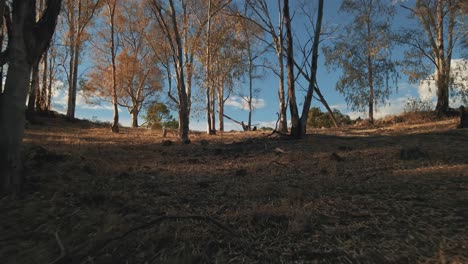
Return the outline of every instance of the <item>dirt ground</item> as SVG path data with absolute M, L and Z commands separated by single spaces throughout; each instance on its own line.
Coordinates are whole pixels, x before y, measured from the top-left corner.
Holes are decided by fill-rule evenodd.
M 163 141 L 160 131 L 124 128 L 120 134 L 110 134 L 107 127 L 86 122 L 68 123 L 58 118 L 27 127 L 25 139 L 26 195 L 20 200 L 0 199 L 0 263 L 295 263 L 468 263 L 468 129 L 456 129 L 456 120 L 410 125 L 401 124 L 367 128 L 324 129 L 314 130 L 303 140 L 285 140 L 266 132 L 233 132 L 210 136 L 199 133 L 191 135 L 192 145 L 180 145 L 172 132 L 165 140 L 173 140 L 172 144 Z

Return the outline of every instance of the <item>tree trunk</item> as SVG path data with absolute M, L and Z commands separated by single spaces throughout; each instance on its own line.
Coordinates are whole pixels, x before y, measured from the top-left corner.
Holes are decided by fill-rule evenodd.
M 287 59 L 288 85 L 288 89 L 289 103 L 291 118 L 291 135 L 293 138 L 300 139 L 302 135 L 301 130 L 300 119 L 297 106 L 295 92 L 295 87 L 294 64 L 294 55 L 293 48 L 294 50 L 292 31 L 291 20 L 289 12 L 289 0 L 284 0 L 284 17 L 286 29 L 287 55 L 286 53 Z
M 38 63 L 33 66 L 32 72 L 32 76 L 28 76 L 28 80 L 31 80 L 30 85 L 30 92 L 28 100 L 27 111 L 27 118 L 29 121 L 33 121 L 35 116 L 36 102 L 37 98 L 39 94 L 39 67 Z
M 323 6 L 324 2 L 323 0 L 319 0 L 319 4 L 318 11 L 317 20 L 312 48 L 311 76 L 306 96 L 304 100 L 304 103 L 300 120 L 300 129 L 301 137 L 306 135 L 307 122 L 310 108 L 316 83 L 317 77 L 318 52 L 320 40 L 321 29 L 323 14 Z
M 67 117 L 70 121 L 75 119 L 76 97 L 76 91 L 77 93 L 76 87 L 73 81 L 74 72 L 75 66 L 74 68 L 76 57 L 75 59 L 76 40 L 75 20 L 74 3 L 73 7 L 69 7 L 70 17 L 71 22 L 69 30 L 70 52 L 69 68 L 68 81 L 69 86 L 68 93 L 67 113 Z M 73 1 L 70 2 L 73 3 Z
M 451 71 L 446 68 L 447 64 L 445 57 L 444 34 L 444 0 L 438 0 L 437 5 L 437 32 L 436 47 L 437 51 L 436 58 L 438 62 L 438 67 L 436 67 L 436 75 L 437 95 L 437 99 L 436 112 L 440 115 L 444 115 L 448 112 L 449 106 L 449 76 L 446 75 Z
M 253 77 L 254 79 L 253 72 L 253 60 L 252 55 L 250 42 L 248 41 L 247 45 L 248 59 L 248 65 L 249 85 L 249 90 L 248 105 L 249 109 L 248 118 L 248 130 L 250 131 L 252 128 L 252 114 L 253 108 L 252 104 L 253 96 Z
M 48 72 L 48 76 L 47 91 L 47 112 L 50 112 L 51 110 L 52 89 L 52 87 L 54 76 L 53 58 L 54 57 L 50 56 L 50 60 Z
M 118 108 L 117 85 L 117 78 L 116 59 L 116 55 L 117 49 L 115 41 L 115 24 L 114 22 L 116 10 L 116 2 L 113 2 L 111 7 L 111 3 L 108 3 L 110 23 L 111 37 L 111 52 L 112 74 L 112 85 L 113 107 L 114 112 L 113 117 L 113 122 L 110 130 L 114 133 L 119 133 L 119 115 Z
M 287 106 L 285 94 L 284 79 L 285 81 L 284 66 L 283 48 L 284 43 L 283 34 L 283 27 L 284 25 L 282 19 L 283 16 L 281 8 L 281 1 L 277 0 L 278 10 L 278 18 L 279 16 L 278 23 L 279 21 L 278 30 L 278 34 L 275 40 L 275 47 L 278 61 L 279 71 L 279 87 L 278 91 L 279 103 L 279 125 L 278 130 L 281 132 L 286 133 L 288 132 L 287 117 Z
M 369 121 L 372 125 L 374 122 L 374 95 L 373 76 L 373 69 L 370 54 L 368 57 L 368 71 L 369 91 L 369 96 L 368 101 Z
M 218 89 L 218 103 L 219 107 L 218 111 L 219 129 L 219 131 L 224 132 L 224 90 L 222 85 L 220 85 L 220 87 Z
M 1 99 L 0 110 L 0 195 L 11 194 L 19 194 L 23 181 L 23 176 L 21 173 L 21 158 L 20 153 L 24 131 L 25 115 L 24 116 L 25 105 L 25 101 L 28 92 L 29 82 L 31 75 L 31 65 L 28 63 L 26 50 L 22 33 L 15 31 L 11 38 L 10 55 L 10 59 L 4 93 Z
M 212 129 L 213 129 L 212 133 L 213 135 L 216 134 L 216 100 L 216 94 L 215 87 L 213 87 L 212 96 L 212 101 L 211 108 L 212 106 L 211 115 Z
M 207 128 L 207 134 L 210 135 L 213 129 L 212 130 L 211 115 L 211 106 L 210 108 L 211 102 L 210 90 L 209 88 L 208 81 L 206 84 L 206 110 Z
M 138 119 L 139 111 L 135 108 L 131 111 L 132 121 L 132 126 L 133 128 L 137 128 L 139 127 L 138 123 Z
M 40 108 L 40 112 L 45 113 L 47 112 L 47 86 L 48 66 L 48 54 L 47 50 L 44 54 L 42 61 L 43 65 L 42 80 L 41 94 L 40 99 L 40 105 L 39 110 Z
M 279 99 L 279 116 L 280 114 L 279 126 L 278 130 L 281 132 L 285 133 L 288 131 L 287 122 L 287 107 L 285 95 L 284 80 L 285 76 L 284 75 L 284 63 L 282 53 L 280 53 L 279 55 L 278 53 L 279 69 L 279 89 L 278 93 Z
M 189 118 L 187 98 L 183 96 L 180 96 L 179 117 L 179 137 L 183 144 L 189 144 L 190 142 L 189 135 Z
M 22 185 L 23 179 L 21 172 L 21 149 L 24 130 L 25 116 L 24 111 L 31 73 L 32 64 L 36 63 L 45 51 L 55 30 L 56 20 L 60 10 L 61 4 L 61 0 L 47 0 L 47 7 L 40 20 L 36 24 L 34 14 L 34 1 L 20 1 L 16 0 L 11 3 L 13 8 L 12 15 L 11 33 L 8 37 L 8 45 L 10 54 L 9 59 L 9 65 L 4 92 L 0 98 L 0 195 L 15 194 L 19 194 Z
M 78 70 L 80 61 L 79 60 L 81 46 L 78 42 L 75 46 L 74 51 L 74 55 L 72 76 L 71 75 L 72 80 L 73 90 L 73 108 L 72 119 L 76 118 L 75 117 L 76 105 L 76 100 L 78 88 Z
M 35 67 L 34 65 L 33 71 L 34 85 L 36 91 L 35 106 L 34 108 L 35 112 L 36 113 L 40 112 L 40 104 L 41 96 L 40 77 L 40 70 L 39 68 L 40 64 L 40 60 Z

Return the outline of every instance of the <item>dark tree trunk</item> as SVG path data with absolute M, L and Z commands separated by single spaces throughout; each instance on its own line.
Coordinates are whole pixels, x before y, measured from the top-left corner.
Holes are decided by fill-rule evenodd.
M 138 123 L 138 119 L 139 111 L 135 108 L 131 111 L 132 121 L 132 126 L 133 128 L 137 128 L 139 127 Z
M 23 178 L 21 171 L 21 161 L 20 152 L 23 138 L 25 117 L 24 112 L 25 105 L 24 100 L 26 99 L 31 73 L 31 65 L 28 61 L 23 39 L 23 34 L 16 32 L 10 39 L 11 46 L 11 56 L 10 65 L 8 69 L 5 90 L 2 97 L 0 123 L 0 147 L 3 151 L 0 151 L 0 195 L 11 194 L 19 194 L 22 186 Z
M 46 9 L 41 18 L 36 23 L 35 10 L 35 1 L 25 1 L 15 0 L 12 4 L 13 8 L 12 17 L 11 33 L 8 39 L 8 45 L 10 54 L 9 59 L 9 65 L 4 93 L 1 95 L 0 103 L 0 195 L 15 194 L 19 194 L 23 182 L 23 178 L 21 172 L 21 151 L 24 128 L 25 117 L 24 113 L 25 107 L 25 102 L 28 91 L 32 65 L 35 64 L 46 50 L 54 31 L 61 4 L 61 0 L 48 0 Z
M 70 58 L 69 63 L 68 86 L 69 84 L 68 91 L 67 115 L 68 120 L 75 120 L 76 96 L 76 87 L 73 81 L 75 60 L 76 60 L 75 55 L 76 44 L 74 23 L 71 23 L 69 30 L 70 32 L 69 36 L 70 46 Z M 75 20 L 73 10 L 70 14 L 70 18 L 72 21 Z

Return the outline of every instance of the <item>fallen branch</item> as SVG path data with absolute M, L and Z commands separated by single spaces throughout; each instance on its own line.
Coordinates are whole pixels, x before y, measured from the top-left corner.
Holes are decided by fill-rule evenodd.
M 280 132 L 278 129 L 278 126 L 280 119 L 281 118 L 279 113 L 277 113 L 278 117 L 277 121 L 276 122 L 275 128 L 270 134 L 265 137 L 268 138 L 274 135 L 275 134 L 277 134 L 281 136 L 283 138 L 288 139 L 291 137 L 288 134 Z

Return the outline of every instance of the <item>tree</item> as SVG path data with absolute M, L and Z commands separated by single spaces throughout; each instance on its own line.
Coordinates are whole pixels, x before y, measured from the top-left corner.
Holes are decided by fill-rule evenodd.
M 144 117 L 145 120 L 150 127 L 162 127 L 177 128 L 177 123 L 174 124 L 175 121 L 171 114 L 169 109 L 164 103 L 158 102 L 152 102 L 147 109 L 146 114 Z
M 457 44 L 467 35 L 466 26 L 464 30 L 461 20 L 463 12 L 467 11 L 466 1 L 458 0 L 417 0 L 413 8 L 402 6 L 411 12 L 411 15 L 419 20 L 421 28 L 404 29 L 400 36 L 398 37 L 398 41 L 406 45 L 410 48 L 405 52 L 404 71 L 409 77 L 410 81 L 415 82 L 423 80 L 435 81 L 437 100 L 436 111 L 439 115 L 445 115 L 449 109 L 449 98 L 450 92 L 461 86 L 465 91 L 461 90 L 460 92 L 467 92 L 465 87 L 459 83 L 457 84 L 453 75 L 452 60 Z M 434 67 L 436 72 L 432 74 Z
M 249 110 L 247 127 L 249 131 L 253 129 L 252 124 L 253 102 L 254 91 L 253 84 L 254 79 L 260 78 L 261 76 L 256 74 L 259 67 L 255 62 L 257 60 L 265 53 L 266 49 L 260 49 L 262 43 L 261 39 L 264 32 L 262 28 L 258 26 L 258 23 L 254 23 L 251 19 L 244 19 L 246 18 L 240 20 L 241 27 L 240 32 L 241 45 L 243 45 L 243 54 L 245 58 L 247 68 L 248 88 L 248 96 L 242 98 L 246 101 Z M 247 7 L 244 13 L 244 17 L 247 17 Z M 281 131 L 281 125 L 280 128 Z
M 255 23 L 271 36 L 273 47 L 275 51 L 277 62 L 277 69 L 271 68 L 274 73 L 278 76 L 278 81 L 279 117 L 279 125 L 278 130 L 281 132 L 288 132 L 287 123 L 287 103 L 284 84 L 285 80 L 284 59 L 284 15 L 281 9 L 281 1 L 277 0 L 277 26 L 275 26 L 267 0 L 249 0 L 245 2 L 253 10 L 254 16 L 250 19 L 246 17 L 254 23 Z
M 78 83 L 78 75 L 81 55 L 85 42 L 89 40 L 89 35 L 87 31 L 90 24 L 102 3 L 100 0 L 66 0 L 64 6 L 64 19 L 68 29 L 68 31 L 64 37 L 67 38 L 65 42 L 69 53 L 68 62 L 68 70 L 67 74 L 68 84 L 68 96 L 67 117 L 71 120 L 75 119 L 76 98 Z
M 34 118 L 36 111 L 39 110 L 40 105 L 40 95 L 39 72 L 39 66 L 40 62 L 39 59 L 33 66 L 30 90 L 28 98 L 27 115 L 27 119 L 31 122 Z M 39 0 L 36 11 L 36 15 L 37 19 L 41 16 L 41 14 L 44 10 L 44 4 L 45 4 L 44 0 Z
M 146 101 L 154 96 L 157 92 L 161 90 L 161 73 L 158 67 L 158 60 L 154 54 L 150 44 L 144 34 L 147 29 L 150 18 L 144 14 L 144 5 L 140 2 L 120 2 L 119 11 L 116 16 L 115 25 L 115 34 L 118 35 L 119 44 L 119 48 L 116 54 L 115 64 L 116 70 L 116 85 L 117 103 L 119 106 L 127 108 L 132 117 L 132 127 L 138 127 L 138 116 Z M 96 56 L 96 65 L 89 74 L 89 80 L 87 80 L 83 88 L 84 92 L 87 97 L 95 97 L 106 100 L 112 103 L 114 94 L 113 89 L 113 72 L 112 59 L 109 61 L 109 53 L 103 53 L 102 51 L 110 49 L 97 47 L 97 54 L 104 57 Z M 100 46 L 106 46 L 107 35 L 106 33 L 98 44 Z
M 105 40 L 103 44 L 104 48 L 102 48 L 107 57 L 110 62 L 110 73 L 111 77 L 110 86 L 113 109 L 113 121 L 111 126 L 111 130 L 114 134 L 119 132 L 119 119 L 117 87 L 117 53 L 118 45 L 116 19 L 117 10 L 120 0 L 104 0 L 104 10 L 102 14 L 104 18 L 104 23 L 107 30 L 104 30 L 98 33 L 101 38 Z
M 181 38 L 181 27 L 178 22 L 177 11 L 174 4 L 174 0 L 169 0 L 168 5 L 164 5 L 158 0 L 151 0 L 151 9 L 157 20 L 159 26 L 169 44 L 171 51 L 170 56 L 175 67 L 177 91 L 178 99 L 174 98 L 178 106 L 179 118 L 179 137 L 184 144 L 190 143 L 189 136 L 190 98 L 190 94 L 189 90 L 186 90 L 186 80 L 184 59 L 187 52 L 184 52 L 184 45 L 185 41 Z M 183 11 L 185 12 L 186 3 L 183 1 Z
M 326 59 L 326 63 L 329 68 L 341 68 L 342 74 L 337 83 L 336 88 L 340 93 L 344 94 L 347 102 L 353 110 L 368 111 L 368 117 L 371 124 L 374 120 L 374 109 L 377 102 L 384 102 L 389 96 L 391 90 L 390 83 L 392 79 L 395 86 L 398 76 L 395 63 L 391 59 L 391 52 L 392 46 L 390 26 L 391 28 L 391 19 L 394 13 L 394 7 L 386 1 L 376 0 L 361 0 L 357 1 L 349 0 L 344 0 L 340 8 L 340 12 L 353 15 L 353 20 L 344 27 L 344 31 L 331 46 L 324 48 Z
M 23 180 L 21 173 L 21 157 L 20 153 L 24 131 L 25 115 L 24 116 L 26 96 L 27 96 L 32 67 L 40 58 L 47 48 L 54 32 L 58 15 L 61 7 L 61 0 L 47 0 L 46 4 L 46 8 L 39 20 L 36 20 L 36 11 L 35 7 L 36 1 L 30 1 L 12 0 L 11 24 L 8 32 L 8 71 L 4 90 L 0 97 L 0 150 L 0 191 L 0 195 L 11 194 L 17 194 L 20 192 Z M 5 1 L 2 0 L 0 6 L 5 5 Z
M 322 26 L 323 12 L 323 0 L 319 0 L 317 13 L 317 17 L 314 29 L 314 36 L 311 48 L 310 56 L 311 62 L 310 64 L 311 68 L 309 83 L 304 100 L 301 117 L 299 114 L 295 91 L 295 81 L 294 68 L 296 64 L 294 58 L 294 54 L 293 50 L 294 48 L 292 32 L 292 26 L 289 8 L 289 0 L 284 0 L 284 4 L 283 11 L 286 30 L 286 44 L 287 42 L 286 54 L 288 78 L 288 91 L 289 103 L 291 118 L 291 131 L 290 133 L 293 138 L 300 139 L 306 134 L 307 121 L 312 98 L 316 83 L 317 75 L 318 51 Z
M 206 94 L 206 102 L 207 134 L 213 134 L 216 130 L 216 112 L 218 112 L 219 130 L 224 132 L 224 104 L 228 97 L 231 95 L 235 81 L 240 79 L 244 67 L 243 62 L 243 46 L 244 41 L 242 30 L 239 30 L 240 20 L 236 17 L 226 13 L 231 0 L 226 1 L 215 1 L 217 2 L 208 1 L 209 7 L 207 17 L 206 32 L 202 47 L 198 50 L 196 58 L 204 67 L 204 77 L 203 82 L 200 86 L 204 87 Z

